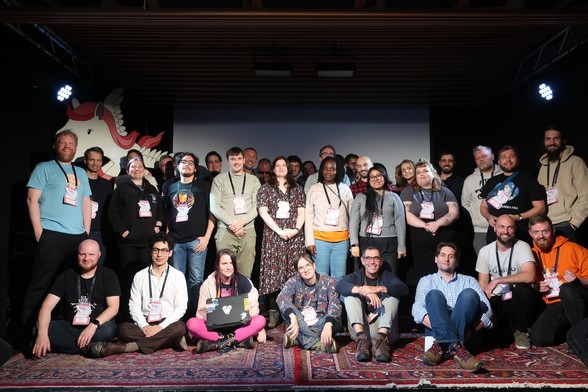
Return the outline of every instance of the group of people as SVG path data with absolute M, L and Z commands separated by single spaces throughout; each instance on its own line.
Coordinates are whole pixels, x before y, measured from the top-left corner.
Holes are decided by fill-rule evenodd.
M 100 176 L 101 150 L 98 146 L 84 152 L 85 170 L 73 165 L 78 137 L 66 129 L 55 136 L 56 160 L 38 164 L 29 179 L 27 201 L 38 247 L 24 306 L 23 320 L 37 319 L 33 354 L 40 357 L 53 350 L 99 357 L 134 351 L 149 353 L 161 348 L 187 349 L 188 339 L 196 342 L 196 353 L 236 347 L 250 348 L 266 340 L 265 328 L 287 323 L 282 345 L 332 353 L 338 350 L 336 335 L 346 327 L 356 344 L 357 361 L 391 362 L 391 345 L 399 336 L 400 301 L 412 303 L 412 320 L 424 329 L 427 340 L 422 362 L 434 366 L 451 356 L 461 368 L 476 373 L 483 364 L 466 349 L 466 341 L 483 329 L 513 338 L 518 349 L 562 343 L 569 328 L 585 318 L 588 298 L 588 250 L 574 242 L 576 232 L 588 214 L 588 168 L 566 143 L 562 131 L 551 126 L 543 135 L 546 151 L 538 178 L 518 170 L 518 152 L 512 145 L 500 148 L 496 165 L 491 149 L 480 145 L 473 150 L 477 168 L 466 180 L 453 173 L 455 162 L 452 152 L 444 151 L 439 160 L 440 175 L 432 162 L 404 160 L 396 168 L 394 185 L 384 165 L 353 153 L 340 160 L 331 144 L 319 149 L 320 166 L 315 173 L 300 174 L 307 164 L 292 155 L 257 161 L 256 149 L 232 147 L 224 154 L 229 170 L 222 173 L 222 158 L 217 152 L 209 152 L 203 169 L 194 153 L 182 152 L 166 158 L 161 167 L 167 174 L 157 182 L 148 172 L 138 150 L 127 156 L 126 173 L 117 177 L 111 193 Z M 207 299 L 247 293 L 251 322 L 235 329 L 215 332 L 206 328 Z M 104 265 L 104 253 L 115 253 L 101 241 L 106 221 L 116 239 L 116 271 Z M 466 260 L 473 272 L 459 266 L 460 253 L 470 247 L 476 252 Z M 213 272 L 205 278 L 207 254 L 211 248 L 215 257 Z M 251 281 L 255 261 L 259 259 L 259 282 Z M 73 251 L 77 254 L 77 266 L 65 270 Z M 61 317 L 52 321 L 51 315 L 59 304 Z M 175 171 L 169 175 L 170 161 Z

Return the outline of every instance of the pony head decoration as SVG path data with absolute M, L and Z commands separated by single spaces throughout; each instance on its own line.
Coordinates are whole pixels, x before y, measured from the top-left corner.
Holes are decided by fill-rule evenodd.
M 146 168 L 153 167 L 158 161 L 160 156 L 169 152 L 155 149 L 160 143 L 164 132 L 160 132 L 157 136 L 143 136 L 136 130 L 127 135 L 120 106 L 123 88 L 117 88 L 110 93 L 103 102 L 89 102 L 81 103 L 76 99 L 72 98 L 72 106 L 67 105 L 67 111 L 68 121 L 57 133 L 67 129 L 74 131 L 78 137 L 77 155 L 82 156 L 86 149 L 97 145 L 104 150 L 105 157 L 111 160 L 102 167 L 103 176 L 107 178 L 117 176 L 121 170 L 118 164 L 120 158 L 126 156 L 128 149 L 137 149 L 143 153 Z

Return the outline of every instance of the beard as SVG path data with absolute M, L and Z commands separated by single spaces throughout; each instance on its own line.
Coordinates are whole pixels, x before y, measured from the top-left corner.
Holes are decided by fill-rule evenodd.
M 546 151 L 549 161 L 556 161 L 560 159 L 562 151 L 562 149 L 563 148 L 559 147 L 554 150 L 550 150 Z
M 72 162 L 75 156 L 75 151 L 69 152 L 60 151 L 56 152 L 56 157 L 59 162 Z

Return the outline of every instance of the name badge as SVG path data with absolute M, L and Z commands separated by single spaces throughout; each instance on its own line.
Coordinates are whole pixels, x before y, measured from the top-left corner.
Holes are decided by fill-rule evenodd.
M 338 224 L 339 212 L 338 208 L 334 208 L 330 206 L 328 209 L 326 218 L 325 219 L 325 225 L 333 226 L 337 226 Z
M 420 219 L 434 219 L 434 206 L 432 202 L 425 202 L 421 203 L 421 211 L 419 215 Z
M 556 187 L 548 187 L 546 191 L 547 198 L 546 201 L 548 205 L 554 204 L 558 202 L 559 200 L 558 195 L 558 191 Z
M 383 217 L 380 215 L 374 215 L 372 219 L 372 223 L 366 228 L 366 233 L 374 235 L 380 235 L 382 230 L 383 222 Z
M 158 322 L 162 319 L 163 306 L 161 302 L 159 301 L 151 301 L 149 305 L 150 310 L 147 316 L 147 320 L 149 323 Z
M 152 214 L 149 202 L 145 200 L 140 200 L 138 204 L 139 206 L 139 217 L 141 218 L 148 217 L 152 217 Z
M 245 200 L 243 196 L 235 196 L 233 199 L 234 208 L 233 211 L 235 215 L 239 215 L 246 214 L 247 212 Z
M 77 189 L 69 185 L 68 184 L 65 188 L 65 194 L 63 200 L 64 204 L 75 206 L 77 206 L 77 198 L 78 196 Z
M 290 217 L 289 210 L 290 212 L 290 206 L 289 202 L 285 201 L 279 201 L 278 204 L 278 209 L 276 213 L 276 218 L 281 219 L 286 219 Z
M 75 325 L 88 325 L 90 322 L 91 308 L 91 304 L 86 302 L 79 302 L 76 306 L 76 312 L 73 319 L 72 324 Z

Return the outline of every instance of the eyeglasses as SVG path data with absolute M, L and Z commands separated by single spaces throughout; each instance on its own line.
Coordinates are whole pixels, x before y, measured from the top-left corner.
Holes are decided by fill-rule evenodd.
M 383 175 L 382 174 L 379 174 L 375 175 L 369 176 L 369 179 L 372 180 L 382 179 L 383 177 Z
M 211 164 L 217 164 L 221 162 L 220 160 L 209 160 L 208 163 Z
M 165 248 L 161 249 L 157 248 L 153 248 L 151 251 L 152 254 L 155 255 L 159 254 L 160 252 L 162 255 L 166 255 L 169 254 L 170 250 L 170 249 Z
M 305 264 L 307 265 L 300 266 L 296 269 L 300 272 L 303 272 L 311 269 L 312 267 L 312 265 L 310 264 Z
M 320 157 L 329 156 L 333 157 L 336 155 L 332 152 L 321 152 L 320 155 Z
M 379 262 L 381 261 L 381 257 L 379 256 L 364 256 L 363 259 L 367 262 Z
M 193 161 L 182 160 L 181 159 L 180 164 L 192 166 L 195 166 L 195 162 Z
M 270 171 L 258 171 L 258 173 L 262 175 L 266 175 L 270 174 Z

